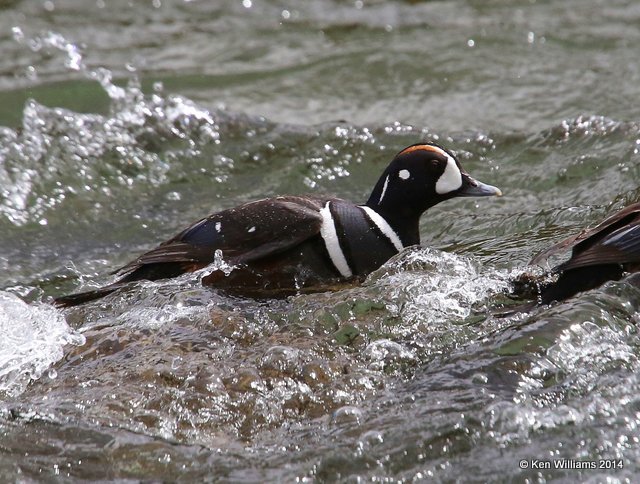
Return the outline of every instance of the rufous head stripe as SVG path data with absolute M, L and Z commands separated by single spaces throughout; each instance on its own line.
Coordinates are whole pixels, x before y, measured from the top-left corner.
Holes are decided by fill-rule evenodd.
M 422 145 L 417 145 L 411 146 L 405 149 L 398 154 L 398 156 L 410 153 L 416 151 L 428 151 L 437 153 L 443 156 L 448 156 L 441 148 L 431 145 L 424 144 Z

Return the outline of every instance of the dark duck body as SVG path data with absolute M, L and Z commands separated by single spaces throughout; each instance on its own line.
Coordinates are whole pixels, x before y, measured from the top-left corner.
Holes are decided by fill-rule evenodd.
M 555 267 L 552 272 L 559 275 L 554 282 L 542 286 L 539 298 L 539 303 L 546 304 L 567 299 L 581 292 L 595 288 L 610 280 L 619 280 L 626 274 L 640 271 L 640 202 L 626 207 L 607 218 L 597 226 L 583 231 L 556 244 L 534 258 L 530 264 L 541 265 L 552 256 L 571 250 L 571 256 L 567 261 Z
M 203 284 L 221 288 L 229 292 L 256 297 L 276 297 L 303 291 L 319 290 L 336 283 L 360 279 L 378 268 L 405 247 L 420 244 L 419 219 L 424 211 L 442 201 L 455 197 L 501 195 L 500 189 L 474 180 L 462 168 L 454 155 L 437 145 L 421 143 L 406 148 L 396 155 L 375 186 L 368 201 L 362 206 L 339 198 L 309 196 L 282 196 L 250 202 L 203 218 L 175 236 L 116 271 L 121 277 L 117 282 L 96 290 L 60 297 L 53 302 L 61 307 L 72 306 L 102 297 L 133 281 L 163 279 L 202 269 L 213 263 L 211 273 L 202 278 Z M 224 261 L 227 271 L 217 264 Z

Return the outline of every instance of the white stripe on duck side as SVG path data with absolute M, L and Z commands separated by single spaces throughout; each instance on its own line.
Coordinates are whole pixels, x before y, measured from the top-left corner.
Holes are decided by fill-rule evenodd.
M 324 241 L 327 251 L 332 262 L 335 267 L 343 277 L 348 278 L 352 277 L 353 273 L 349 265 L 341 248 L 336 230 L 334 221 L 330 209 L 330 202 L 327 202 L 323 209 L 320 210 L 322 221 L 320 229 L 320 234 Z
M 374 210 L 367 206 L 359 206 L 366 214 L 371 221 L 371 222 L 375 224 L 382 233 L 394 246 L 399 253 L 403 248 L 402 242 L 398 236 L 385 219 Z

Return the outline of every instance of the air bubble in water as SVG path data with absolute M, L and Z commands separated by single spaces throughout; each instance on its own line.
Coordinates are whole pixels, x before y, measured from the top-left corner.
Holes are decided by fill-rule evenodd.
M 332 422 L 336 424 L 354 423 L 359 425 L 363 420 L 364 416 L 362 409 L 358 407 L 352 406 L 343 406 L 335 411 L 332 416 Z
M 24 33 L 20 27 L 16 26 L 12 27 L 12 35 L 14 40 L 19 43 L 23 42 L 25 37 Z

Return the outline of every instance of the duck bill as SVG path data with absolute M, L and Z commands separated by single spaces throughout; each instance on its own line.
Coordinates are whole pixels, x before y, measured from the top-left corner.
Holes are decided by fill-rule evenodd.
M 456 196 L 465 197 L 472 197 L 495 196 L 502 196 L 502 191 L 497 187 L 480 182 L 465 174 L 463 174 L 463 185 L 456 194 Z

